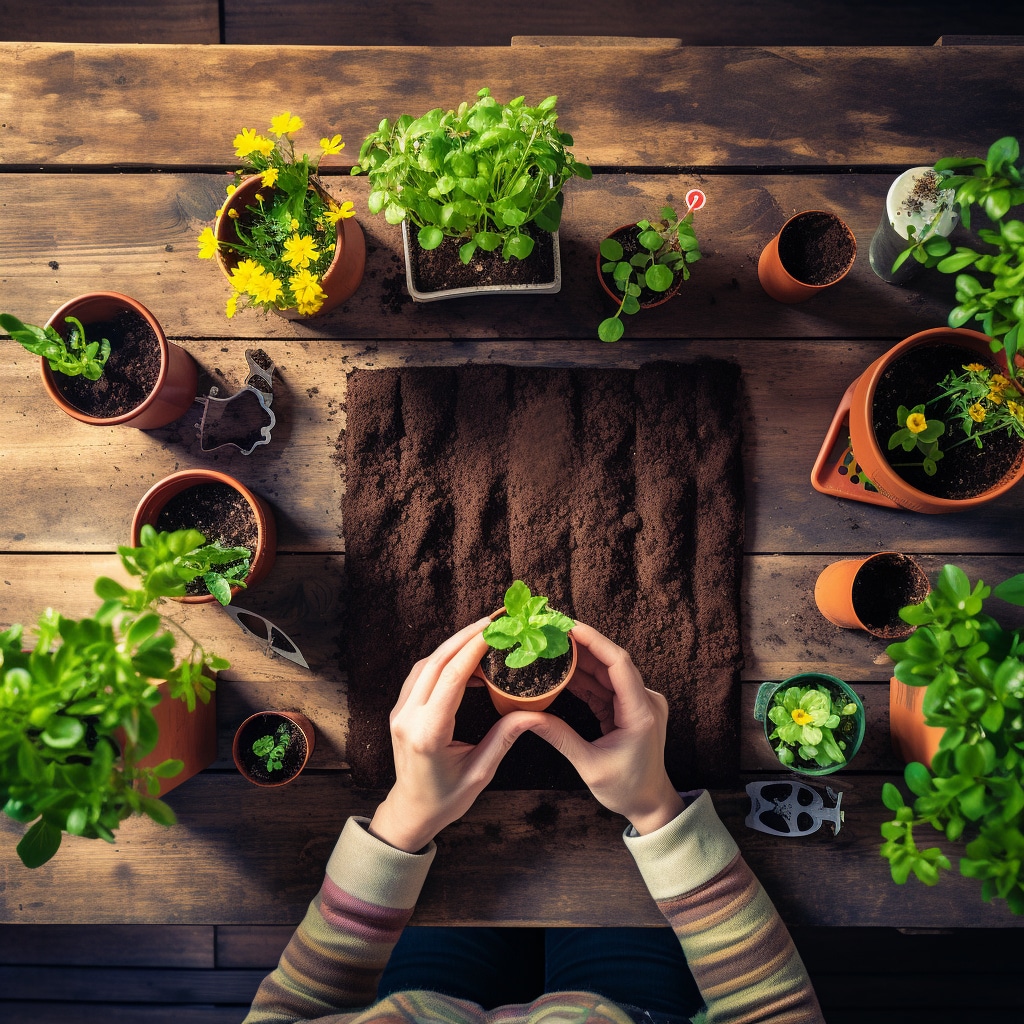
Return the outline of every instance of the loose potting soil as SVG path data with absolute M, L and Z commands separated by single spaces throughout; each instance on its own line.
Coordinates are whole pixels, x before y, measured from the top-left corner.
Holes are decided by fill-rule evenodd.
M 514 257 L 508 260 L 503 259 L 500 248 L 490 253 L 478 247 L 468 265 L 462 262 L 459 253 L 463 240 L 446 237 L 439 246 L 431 250 L 422 250 L 412 234 L 410 241 L 413 280 L 417 289 L 423 292 L 478 286 L 551 283 L 554 279 L 554 251 L 553 236 L 548 232 L 523 230 L 535 236 L 535 244 L 530 256 L 523 260 Z
M 827 285 L 840 278 L 847 269 L 855 254 L 855 242 L 849 230 L 836 218 L 824 212 L 809 211 L 793 219 L 781 232 L 778 246 L 780 259 L 785 269 L 797 280 L 810 285 Z
M 394 779 L 388 715 L 413 664 L 464 625 L 500 607 L 507 586 L 516 578 L 549 599 L 552 606 L 597 628 L 628 651 L 648 686 L 665 694 L 670 704 L 667 759 L 672 780 L 680 787 L 732 782 L 738 769 L 739 670 L 741 659 L 738 605 L 743 527 L 739 371 L 721 360 L 689 364 L 654 363 L 635 371 L 475 367 L 353 371 L 348 377 L 347 428 L 342 438 L 347 479 L 343 506 L 347 583 L 344 662 L 348 671 L 350 730 L 346 752 L 358 785 L 383 789 Z M 583 784 L 566 760 L 538 737 L 526 733 L 505 757 L 493 787 L 571 789 Z M 475 743 L 497 719 L 484 687 L 468 689 L 457 717 L 456 737 Z M 591 740 L 601 734 L 597 720 L 569 686 L 550 708 Z

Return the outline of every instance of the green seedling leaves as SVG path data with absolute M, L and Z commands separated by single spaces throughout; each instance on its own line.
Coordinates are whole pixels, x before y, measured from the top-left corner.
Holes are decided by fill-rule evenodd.
M 516 580 L 506 591 L 504 603 L 506 614 L 493 620 L 484 630 L 483 636 L 489 645 L 500 650 L 511 650 L 504 663 L 508 668 L 522 668 L 541 657 L 550 659 L 560 656 L 569 650 L 568 634 L 575 624 L 574 620 L 549 607 L 547 597 L 532 595 L 524 582 Z

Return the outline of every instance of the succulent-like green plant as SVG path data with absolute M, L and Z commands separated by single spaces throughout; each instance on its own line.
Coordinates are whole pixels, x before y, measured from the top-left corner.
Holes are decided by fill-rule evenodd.
M 601 267 L 603 272 L 612 274 L 618 291 L 623 294 L 617 313 L 598 324 L 598 336 L 604 342 L 616 342 L 625 333 L 621 314 L 635 314 L 641 309 L 639 298 L 644 287 L 656 293 L 668 292 L 680 275 L 685 282 L 690 276 L 689 265 L 701 258 L 697 237 L 692 225 L 693 211 L 680 218 L 673 207 L 667 205 L 660 210 L 661 221 L 642 220 L 636 223 L 640 250 L 625 261 L 623 247 L 617 239 L 610 237 L 603 239 L 600 245 L 600 252 L 605 261 Z
M 529 665 L 539 657 L 549 659 L 558 657 L 569 650 L 568 634 L 575 624 L 571 618 L 549 607 L 547 597 L 532 595 L 525 583 L 517 580 L 507 590 L 504 599 L 505 614 L 493 620 L 483 631 L 483 637 L 491 647 L 501 650 L 511 649 L 505 660 L 505 665 L 510 668 L 520 668 Z
M 806 686 L 792 686 L 777 690 L 767 714 L 775 728 L 769 735 L 769 741 L 778 741 L 774 748 L 780 763 L 789 766 L 793 765 L 798 754 L 805 762 L 813 762 L 823 768 L 845 762 L 845 741 L 835 737 L 833 731 L 839 727 L 843 717 L 855 715 L 858 709 L 856 703 L 835 698 L 827 686 L 818 684 Z
M 52 326 L 42 327 L 27 325 L 11 314 L 0 314 L 0 327 L 27 350 L 46 359 L 51 370 L 67 376 L 82 376 L 93 381 L 100 379 L 111 349 L 109 340 L 104 338 L 97 342 L 87 342 L 84 327 L 78 319 L 72 316 L 65 317 L 65 322 L 71 324 L 67 339 L 63 338 Z
M 371 214 L 383 213 L 388 223 L 399 224 L 406 220 L 417 229 L 417 240 L 423 250 L 435 249 L 446 236 L 461 239 L 460 258 L 467 265 L 478 248 L 488 252 L 500 249 L 504 259 L 529 257 L 535 240 L 523 230 L 529 223 L 546 232 L 555 232 L 560 224 L 563 185 L 574 176 L 590 179 L 591 170 L 571 156 L 572 136 L 557 129 L 556 96 L 549 96 L 536 107 L 526 106 L 523 95 L 501 104 L 483 87 L 472 105 L 464 102 L 455 111 L 436 108 L 419 117 L 404 115 L 393 122 L 385 118 L 363 142 L 353 174 L 367 173 L 372 187 L 368 202 Z
M 949 240 L 932 232 L 933 224 L 916 238 L 911 234 L 910 245 L 894 260 L 893 272 L 911 256 L 924 265 L 956 276 L 956 305 L 948 316 L 949 327 L 962 327 L 973 319 L 979 321 L 981 330 L 991 338 L 992 351 L 1005 351 L 1010 377 L 1016 376 L 1015 355 L 1024 348 L 1021 332 L 1024 321 L 1024 220 L 1006 218 L 1011 209 L 1024 205 L 1024 183 L 1019 166 L 1020 150 L 1017 138 L 1003 136 L 991 145 L 985 158 L 948 158 L 937 161 L 933 169 L 942 176 L 937 189 L 951 191 L 964 227 L 970 228 L 972 205 L 983 210 L 996 229 L 978 229 L 978 238 L 991 248 L 983 252 L 967 246 L 953 247 Z M 990 284 L 965 271 L 970 268 L 992 277 Z M 946 213 L 942 207 L 935 214 L 935 223 Z
M 1024 912 L 1024 637 L 1021 629 L 1005 629 L 982 609 L 992 590 L 980 580 L 973 586 L 961 568 L 946 564 L 925 601 L 900 610 L 902 619 L 918 627 L 910 638 L 887 647 L 897 679 L 910 686 L 927 686 L 922 706 L 926 724 L 945 729 L 930 767 L 915 761 L 905 766 L 904 781 L 915 799 L 908 806 L 897 786 L 885 783 L 881 800 L 896 816 L 883 824 L 881 854 L 889 860 L 893 879 L 902 885 L 912 873 L 925 885 L 934 885 L 951 862 L 938 847 L 919 849 L 914 830 L 927 824 L 953 842 L 968 838 L 959 865 L 961 875 L 981 880 L 983 899 L 1003 898 L 1016 915 Z M 1024 605 L 1024 573 L 995 587 L 995 596 L 1015 605 Z
M 291 733 L 286 723 L 280 723 L 274 734 L 263 735 L 252 743 L 252 752 L 263 761 L 268 773 L 283 769 L 283 759 L 291 738 Z
M 143 589 L 130 591 L 104 576 L 94 586 L 103 603 L 92 616 L 71 620 L 48 608 L 37 621 L 35 643 L 26 645 L 21 624 L 0 633 L 0 805 L 9 817 L 31 825 L 16 849 L 27 867 L 38 867 L 56 854 L 64 833 L 114 842 L 114 829 L 130 814 L 141 813 L 166 826 L 176 819 L 171 807 L 157 798 L 161 779 L 178 775 L 183 762 L 170 758 L 152 768 L 141 768 L 138 762 L 154 749 L 159 735 L 152 709 L 162 700 L 156 682 L 167 681 L 170 698 L 181 699 L 193 711 L 197 700 L 208 703 L 215 686 L 214 673 L 228 667 L 228 662 L 209 652 L 156 609 L 162 588 L 144 576 Z M 174 653 L 178 631 L 192 644 L 188 654 L 179 660 Z

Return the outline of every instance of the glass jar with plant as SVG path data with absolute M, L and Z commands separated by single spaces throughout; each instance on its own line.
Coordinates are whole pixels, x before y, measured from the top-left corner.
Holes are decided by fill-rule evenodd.
M 245 162 L 235 174 L 235 184 L 227 186 L 228 200 L 218 212 L 215 228 L 204 228 L 198 239 L 200 259 L 217 258 L 233 289 L 226 306 L 226 316 L 233 317 L 239 308 L 251 306 L 282 311 L 294 309 L 303 317 L 327 311 L 352 295 L 361 280 L 365 258 L 365 241 L 357 222 L 346 229 L 345 222 L 355 214 L 352 201 L 338 203 L 327 192 L 318 174 L 323 157 L 340 153 L 344 145 L 340 134 L 320 139 L 320 151 L 315 159 L 304 153 L 297 157 L 292 135 L 304 127 L 301 117 L 286 111 L 272 119 L 267 137 L 245 127 L 234 139 L 235 155 Z
M 623 314 L 636 314 L 643 308 L 650 308 L 669 299 L 690 276 L 689 265 L 702 258 L 698 241 L 692 224 L 693 210 L 680 217 L 672 206 L 667 205 L 660 210 L 660 220 L 642 220 L 619 229 L 600 243 L 598 259 L 598 273 L 604 289 L 610 297 L 620 302 L 614 315 L 599 323 L 598 336 L 604 342 L 616 342 L 624 334 Z
M 549 238 L 560 226 L 564 184 L 575 176 L 590 179 L 590 169 L 572 156 L 573 137 L 557 128 L 556 96 L 550 96 L 534 107 L 526 105 L 523 95 L 501 104 L 483 87 L 472 105 L 463 101 L 456 110 L 434 109 L 418 117 L 403 115 L 393 121 L 385 118 L 363 142 L 353 174 L 367 173 L 371 188 L 368 203 L 371 214 L 383 213 L 388 223 L 412 225 L 416 247 L 406 246 L 407 263 L 420 253 L 437 250 L 447 238 L 457 251 L 457 262 L 479 264 L 488 254 L 497 253 L 504 262 L 528 260 L 541 238 Z M 482 283 L 474 265 L 464 277 L 471 284 Z M 424 293 L 434 286 L 417 278 Z M 525 283 L 521 275 L 514 278 L 516 284 Z
M 1024 204 L 1024 185 L 1021 174 L 1019 141 L 1013 137 L 1002 137 L 992 144 L 984 159 L 954 157 L 938 160 L 933 169 L 942 177 L 936 186 L 941 193 L 950 191 L 964 227 L 970 229 L 972 207 L 982 209 L 994 228 L 979 228 L 976 236 L 987 248 L 956 246 L 933 229 L 947 211 L 942 204 L 935 210 L 934 223 L 916 234 L 909 228 L 911 242 L 892 264 L 894 273 L 911 257 L 921 264 L 956 276 L 956 305 L 948 316 L 949 327 L 961 327 L 976 319 L 991 340 L 992 352 L 1004 351 L 1009 377 L 1016 379 L 1020 371 L 1016 358 L 1022 344 L 1021 327 L 1024 322 L 1024 221 L 1008 217 L 1010 211 Z M 970 267 L 986 276 L 986 281 L 966 271 Z
M 198 703 L 209 705 L 215 686 L 214 673 L 229 666 L 159 611 L 160 596 L 176 590 L 175 572 L 162 563 L 142 572 L 143 587 L 132 590 L 107 577 L 97 578 L 94 589 L 103 602 L 94 615 L 72 620 L 48 608 L 35 625 L 36 642 L 27 645 L 20 624 L 0 633 L 0 801 L 7 816 L 31 826 L 16 847 L 23 864 L 35 868 L 55 856 L 64 833 L 114 842 L 114 829 L 132 813 L 142 814 L 165 826 L 175 823 L 175 814 L 158 796 L 162 780 L 203 768 L 172 757 L 152 765 L 145 763 L 160 738 L 155 708 L 163 702 L 193 713 Z M 159 541 L 185 558 L 206 539 L 170 534 Z M 140 568 L 139 561 L 122 552 L 122 561 L 130 573 Z M 179 634 L 190 646 L 181 658 L 174 652 Z M 210 760 L 215 756 L 215 720 L 210 716 L 212 745 Z
M 914 760 L 904 770 L 904 782 L 914 798 L 909 806 L 896 785 L 885 783 L 881 800 L 895 817 L 882 825 L 882 855 L 889 861 L 893 880 L 903 885 L 912 873 L 927 886 L 937 884 L 940 870 L 950 870 L 950 861 L 939 847 L 919 848 L 920 826 L 928 825 L 952 842 L 967 841 L 958 865 L 962 875 L 980 880 L 982 899 L 1004 898 L 1014 914 L 1024 913 L 1024 833 L 1024 757 L 1024 630 L 1004 627 L 983 609 L 991 594 L 1013 605 L 1024 605 L 1024 573 L 991 588 L 979 580 L 973 585 L 960 567 L 946 564 L 926 600 L 902 609 L 901 616 L 917 629 L 907 640 L 888 646 L 887 653 L 895 662 L 894 677 L 907 686 L 926 687 L 922 706 L 924 723 L 944 730 L 930 766 Z

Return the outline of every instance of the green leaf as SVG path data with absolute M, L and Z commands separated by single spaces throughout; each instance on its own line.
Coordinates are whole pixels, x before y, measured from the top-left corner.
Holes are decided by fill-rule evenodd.
M 170 778 L 179 774 L 184 768 L 184 762 L 177 759 L 168 759 L 155 766 L 152 770 L 154 774 L 159 778 Z
M 511 256 L 521 259 L 526 259 L 531 253 L 534 247 L 534 241 L 530 236 L 523 234 L 515 234 L 506 239 L 503 249 L 503 254 L 506 259 Z
M 624 326 L 621 319 L 615 317 L 611 317 L 601 322 L 598 327 L 598 335 L 600 340 L 604 342 L 616 342 L 624 335 Z
M 905 767 L 904 776 L 907 785 L 911 792 L 918 796 L 924 796 L 932 791 L 931 773 L 926 766 L 918 762 L 911 762 Z
M 656 264 L 648 268 L 645 274 L 645 281 L 649 289 L 656 292 L 665 292 L 672 286 L 674 279 L 672 272 L 666 267 L 662 265 Z
M 488 252 L 493 251 L 499 247 L 502 243 L 502 237 L 499 233 L 484 231 L 479 231 L 474 234 L 473 239 L 481 249 Z
M 174 825 L 177 820 L 175 813 L 167 804 L 160 800 L 149 797 L 144 797 L 141 802 L 141 811 L 159 824 L 166 826 Z
M 49 720 L 40 738 L 50 747 L 56 749 L 68 749 L 75 746 L 84 736 L 85 732 L 84 725 L 78 719 L 60 715 L 54 715 Z
M 622 259 L 624 251 L 620 243 L 616 239 L 608 237 L 602 240 L 600 244 L 600 253 L 605 259 L 613 261 L 618 261 Z
M 535 661 L 538 655 L 528 650 L 524 647 L 518 647 L 509 654 L 505 660 L 505 666 L 512 668 L 520 668 L 528 665 Z
M 882 800 L 884 805 L 889 809 L 894 811 L 905 806 L 903 798 L 896 786 L 891 783 L 887 782 L 883 784 L 882 795 Z
M 936 266 L 939 271 L 945 273 L 955 273 L 973 264 L 978 258 L 978 254 L 970 252 L 957 252 L 945 257 Z M 985 290 L 978 281 L 978 292 Z
M 416 236 L 419 244 L 422 249 L 428 251 L 437 248 L 441 243 L 444 236 L 440 228 L 432 225 L 428 225 L 421 228 Z
M 1009 603 L 1020 606 L 1024 606 L 1024 572 L 1002 582 L 993 589 L 993 594 L 1000 599 Z
M 39 867 L 53 857 L 61 844 L 62 834 L 60 829 L 40 819 L 29 829 L 16 847 L 16 851 L 25 866 L 31 868 Z

